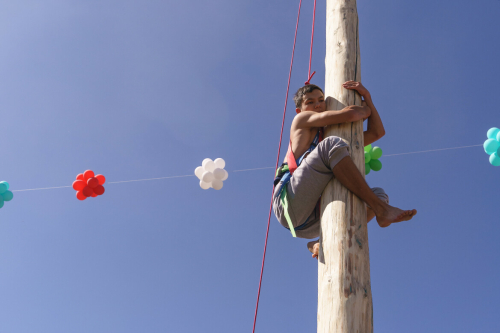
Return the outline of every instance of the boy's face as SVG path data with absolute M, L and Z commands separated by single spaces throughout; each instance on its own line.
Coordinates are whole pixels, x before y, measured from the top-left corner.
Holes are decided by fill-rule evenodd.
M 296 110 L 297 113 L 300 113 L 302 111 L 306 111 L 321 112 L 326 111 L 326 106 L 325 99 L 323 94 L 320 90 L 316 89 L 309 93 L 306 93 L 303 99 L 302 104 L 300 110 L 298 107 Z

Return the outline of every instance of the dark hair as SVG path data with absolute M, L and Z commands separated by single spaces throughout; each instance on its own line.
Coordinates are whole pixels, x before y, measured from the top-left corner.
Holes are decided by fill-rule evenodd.
M 302 104 L 305 94 L 309 93 L 315 90 L 319 90 L 324 94 L 323 90 L 318 86 L 313 84 L 309 84 L 302 87 L 296 92 L 294 96 L 294 100 L 296 107 L 300 109 L 302 105 Z

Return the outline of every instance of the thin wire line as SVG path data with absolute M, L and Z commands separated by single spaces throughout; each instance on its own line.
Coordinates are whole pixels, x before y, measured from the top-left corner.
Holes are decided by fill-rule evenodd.
M 412 154 L 423 153 L 439 151 L 447 150 L 460 149 L 474 147 L 483 146 L 481 143 L 480 145 L 476 145 L 457 147 L 447 148 L 430 150 L 413 152 L 405 153 L 393 154 L 389 155 L 385 155 L 382 157 L 388 157 L 395 156 Z
M 132 180 L 120 181 L 108 182 L 105 184 L 114 184 L 127 183 L 134 182 L 151 181 L 155 180 L 172 179 L 176 178 L 195 177 L 195 175 L 184 175 L 180 176 L 174 176 L 162 177 L 154 178 L 142 179 Z M 55 189 L 66 188 L 70 188 L 73 186 L 61 186 L 57 187 L 36 188 L 32 189 L 14 190 L 11 192 L 18 192 L 31 191 L 44 190 Z M 242 172 L 260 170 L 268 169 L 272 169 L 275 167 L 266 167 L 264 168 L 258 168 L 239 170 L 235 170 L 231 172 Z
M 106 184 L 114 184 L 123 183 L 136 182 L 147 181 L 158 180 L 167 179 L 178 178 L 189 177 L 193 177 L 196 175 L 184 175 L 182 176 L 175 176 L 163 177 L 155 178 L 143 179 L 133 180 L 121 181 L 109 182 Z
M 385 155 L 382 157 L 387 157 L 414 154 L 432 152 L 448 150 L 460 149 L 484 146 L 481 144 L 478 145 L 474 145 L 457 147 L 437 149 L 422 151 L 404 153 Z M 136 182 L 147 181 L 167 179 L 181 178 L 190 177 L 195 177 L 195 175 L 184 175 L 180 176 L 173 176 L 153 178 L 132 180 L 120 181 L 111 182 L 107 182 L 107 184 L 114 184 Z M 57 187 L 53 187 L 39 188 L 18 190 L 14 190 L 11 192 L 37 191 L 40 190 L 58 189 L 65 188 L 70 188 L 73 186 L 61 186 Z M 255 168 L 230 171 L 235 173 L 238 172 L 244 172 L 269 169 L 273 169 L 276 167 L 263 167 L 261 168 Z
M 17 190 L 13 190 L 10 192 L 15 192 L 32 191 L 42 190 L 55 189 L 66 188 L 70 188 L 73 186 L 62 186 L 58 187 L 53 187 L 41 188 L 29 189 Z
M 239 170 L 235 170 L 231 172 L 241 172 L 250 171 L 259 170 L 270 169 L 274 169 L 274 167 L 265 167 L 261 168 L 247 169 Z

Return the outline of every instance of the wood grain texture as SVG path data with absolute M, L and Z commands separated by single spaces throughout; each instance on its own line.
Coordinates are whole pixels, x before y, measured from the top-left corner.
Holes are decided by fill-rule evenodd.
M 340 184 L 337 180 L 333 179 L 324 191 L 321 202 L 322 210 L 318 283 L 318 333 L 373 333 L 373 313 L 370 274 L 368 238 L 365 204 Z M 361 81 L 361 72 L 357 7 L 356 0 L 327 0 L 327 28 L 325 93 L 327 97 L 327 110 L 339 110 L 349 105 L 361 105 L 361 98 L 357 93 L 344 89 L 341 84 L 350 80 Z M 351 157 L 364 176 L 363 122 L 359 122 L 330 126 L 325 131 L 326 136 L 339 136 L 349 145 Z

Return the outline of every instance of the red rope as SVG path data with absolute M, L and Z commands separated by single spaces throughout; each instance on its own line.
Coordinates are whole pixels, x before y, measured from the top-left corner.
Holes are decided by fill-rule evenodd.
M 296 27 L 293 48 L 289 73 L 285 103 L 282 122 L 278 152 L 278 154 L 275 169 L 275 173 L 279 166 L 279 160 L 281 148 L 283 132 L 288 101 L 290 85 L 293 66 L 295 49 L 296 45 L 297 35 L 301 10 L 302 0 L 300 0 L 299 5 Z M 271 202 L 268 219 L 264 250 L 261 270 L 258 291 L 256 307 L 253 326 L 253 333 L 255 333 L 256 323 L 260 296 L 262 280 L 267 247 L 269 231 L 270 227 L 270 222 L 272 211 L 272 207 L 274 192 L 274 185 L 271 198 Z
M 300 0 L 299 5 L 296 27 L 289 74 L 284 109 L 279 143 L 277 159 L 275 169 L 275 173 L 279 166 L 279 158 L 281 149 L 283 132 L 286 113 L 288 102 L 292 71 L 293 67 L 295 50 L 300 17 L 301 10 L 302 0 Z M 261 288 L 268 240 L 272 210 L 273 199 L 274 193 L 274 185 L 273 188 L 269 212 L 263 256 L 260 276 L 257 299 L 256 307 L 253 326 L 253 333 L 255 333 L 256 324 Z M 305 83 L 306 85 L 310 84 L 310 81 L 316 72 L 311 73 L 312 61 L 313 46 L 315 27 L 316 10 L 317 0 L 314 0 L 313 20 L 312 25 L 312 31 L 310 53 L 309 68 L 308 75 L 308 79 Z
M 312 25 L 311 43 L 310 50 L 309 70 L 308 71 L 308 79 L 305 83 L 305 85 L 309 85 L 310 83 L 310 81 L 316 72 L 311 73 L 312 61 L 313 47 L 315 28 L 316 10 L 317 0 L 314 0 L 313 18 Z

